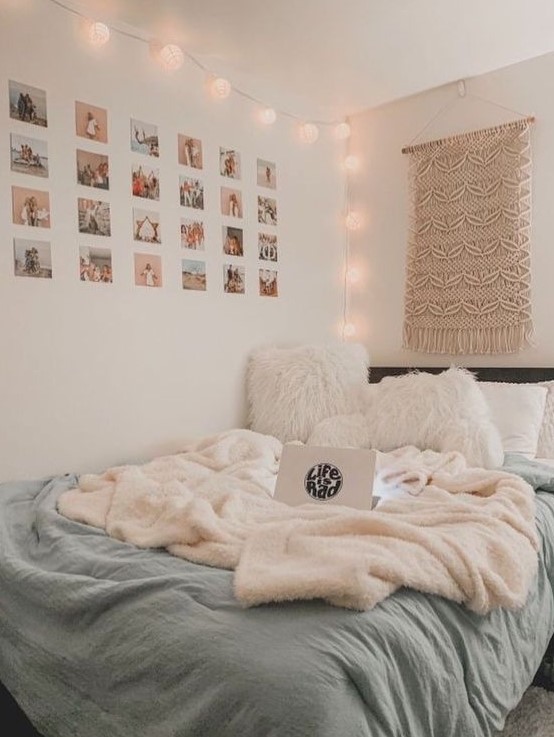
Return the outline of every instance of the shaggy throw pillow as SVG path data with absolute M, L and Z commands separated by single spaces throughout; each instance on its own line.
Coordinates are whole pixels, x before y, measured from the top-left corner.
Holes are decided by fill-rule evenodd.
M 489 407 L 473 375 L 464 369 L 451 368 L 438 375 L 423 372 L 411 373 L 397 377 L 387 377 L 377 384 L 368 386 L 364 394 L 364 402 L 350 418 L 331 418 L 320 424 L 309 439 L 309 444 L 339 444 L 343 442 L 361 447 L 371 447 L 387 452 L 406 445 L 443 452 L 455 450 L 462 453 L 471 467 L 497 468 L 503 463 L 503 452 L 500 434 L 491 419 Z
M 327 346 L 304 346 L 292 348 L 281 348 L 271 347 L 258 350 L 250 357 L 247 374 L 247 394 L 249 409 L 249 422 L 251 430 L 274 436 L 283 442 L 298 440 L 305 442 L 317 423 L 326 417 L 353 411 L 361 388 L 367 385 L 368 357 L 366 349 L 360 344 L 347 343 Z
M 365 413 L 367 418 L 373 446 L 385 452 L 404 445 L 414 445 L 419 448 L 440 451 L 456 450 L 462 453 L 470 466 L 492 468 L 500 466 L 503 461 L 503 450 L 500 435 L 491 418 L 490 410 L 474 376 L 466 370 L 453 367 L 438 375 L 422 372 L 396 377 L 387 377 L 380 382 L 380 391 L 370 396 L 370 402 Z

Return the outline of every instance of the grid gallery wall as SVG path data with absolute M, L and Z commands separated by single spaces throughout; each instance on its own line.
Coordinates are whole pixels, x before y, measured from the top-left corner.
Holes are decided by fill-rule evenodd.
M 111 160 L 121 149 L 121 141 L 110 141 L 109 114 L 106 109 L 83 101 L 75 101 L 75 280 L 107 285 L 130 279 L 138 287 L 159 289 L 177 279 L 184 290 L 199 291 L 218 290 L 233 294 L 255 293 L 263 297 L 278 297 L 278 247 L 277 167 L 275 162 L 257 158 L 255 166 L 243 167 L 240 150 L 220 145 L 211 160 L 218 160 L 219 192 L 207 191 L 203 179 L 205 146 L 213 146 L 189 131 L 175 132 L 174 140 L 160 140 L 156 123 L 129 117 L 128 145 L 132 158 L 128 173 L 128 192 L 133 196 L 128 215 L 128 245 L 133 248 L 133 274 L 114 274 L 112 265 L 111 211 L 116 202 L 110 177 Z M 56 279 L 51 257 L 56 244 L 48 238 L 51 226 L 51 199 L 48 185 L 50 170 L 57 163 L 49 158 L 47 95 L 45 91 L 11 79 L 8 84 L 10 131 L 10 159 L 12 172 L 26 175 L 11 183 L 12 221 L 17 227 L 13 240 L 15 276 L 39 279 Z M 165 176 L 160 161 L 160 150 L 164 145 L 174 152 L 179 166 L 178 182 L 172 173 Z M 175 198 L 180 206 L 180 222 L 161 222 L 160 203 Z M 206 271 L 207 252 L 219 260 L 217 284 L 209 283 Z M 256 222 L 257 242 L 247 242 L 243 225 L 248 220 Z M 219 233 L 207 229 L 205 215 L 218 213 Z M 180 273 L 166 265 L 175 261 L 163 257 L 180 251 Z M 245 266 L 245 257 L 252 249 L 257 253 L 257 269 Z M 256 186 L 256 195 L 244 197 L 242 183 Z

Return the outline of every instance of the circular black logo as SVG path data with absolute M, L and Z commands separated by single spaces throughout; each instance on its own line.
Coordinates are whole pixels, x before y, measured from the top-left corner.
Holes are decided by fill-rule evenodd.
M 323 501 L 327 501 L 337 496 L 341 489 L 343 484 L 343 477 L 339 468 L 332 464 L 324 462 L 321 462 L 310 468 L 304 479 L 304 485 L 306 493 L 314 500 Z

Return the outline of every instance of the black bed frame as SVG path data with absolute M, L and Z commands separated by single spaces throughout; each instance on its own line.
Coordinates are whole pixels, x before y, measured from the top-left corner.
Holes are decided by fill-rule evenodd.
M 475 374 L 478 380 L 489 381 L 519 383 L 531 383 L 554 380 L 554 368 L 526 367 L 482 367 L 468 369 Z M 34 728 L 5 687 L 0 682 L 0 724 L 10 725 L 9 737 L 43 737 Z M 369 383 L 376 383 L 386 376 L 395 376 L 404 374 L 410 371 L 417 370 L 433 373 L 439 373 L 446 370 L 447 366 L 439 367 L 422 367 L 406 366 L 400 367 L 372 366 L 369 371 Z M 554 637 L 550 644 L 548 652 L 554 653 Z M 545 686 L 538 675 L 535 681 L 537 685 Z
M 43 737 L 38 733 L 24 713 L 19 707 L 14 699 L 4 686 L 0 682 L 0 724 L 4 724 L 5 733 L 10 735 L 10 737 Z
M 528 367 L 467 367 L 479 381 L 487 381 L 517 383 L 534 383 L 542 381 L 554 381 L 554 368 Z M 401 367 L 371 366 L 369 370 L 369 383 L 376 383 L 386 376 L 397 376 L 416 370 L 436 374 L 446 370 L 449 366 L 435 367 L 423 367 L 405 366 Z

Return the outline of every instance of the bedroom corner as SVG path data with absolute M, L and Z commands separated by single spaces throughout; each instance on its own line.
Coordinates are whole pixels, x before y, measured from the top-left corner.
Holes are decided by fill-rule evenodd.
M 554 324 L 552 317 L 554 162 L 554 4 L 549 0 L 449 0 L 285 0 L 273 3 L 182 0 L 0 0 L 0 502 L 0 723 L 15 737 L 554 737 Z

